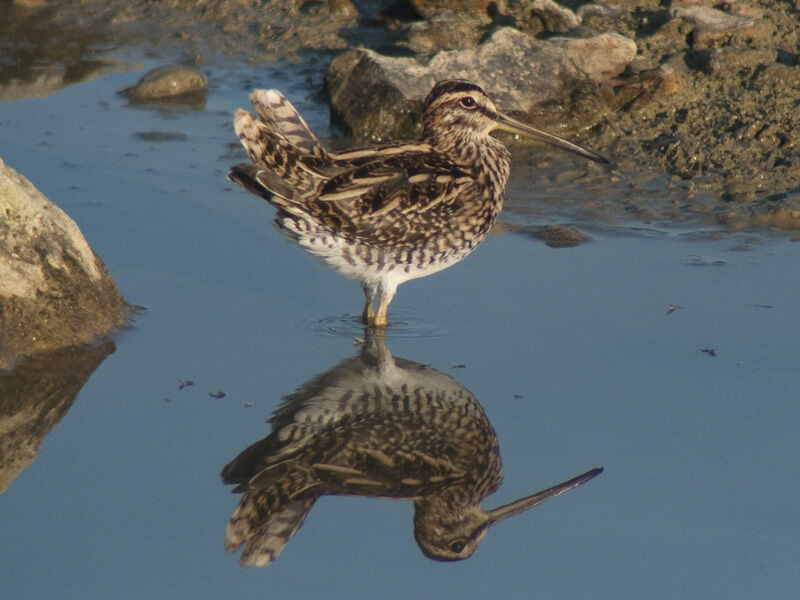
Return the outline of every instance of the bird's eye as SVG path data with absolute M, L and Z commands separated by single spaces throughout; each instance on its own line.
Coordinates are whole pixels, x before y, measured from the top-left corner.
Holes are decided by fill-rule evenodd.
M 477 105 L 475 101 L 472 97 L 468 96 L 464 96 L 466 97 L 461 98 L 460 103 L 463 107 L 468 108 L 473 108 Z
M 465 546 L 465 542 L 460 540 L 452 542 L 449 546 L 450 550 L 456 554 L 460 554 L 464 550 Z

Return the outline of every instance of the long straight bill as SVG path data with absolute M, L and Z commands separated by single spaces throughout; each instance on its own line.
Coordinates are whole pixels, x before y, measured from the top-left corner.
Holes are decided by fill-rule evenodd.
M 595 468 L 570 480 L 516 501 L 489 511 L 489 525 L 495 524 L 501 520 L 511 517 L 536 506 L 549 499 L 559 495 L 580 485 L 600 474 L 604 470 L 601 468 Z
M 576 154 L 593 161 L 607 165 L 609 161 L 601 155 L 591 150 L 582 147 L 556 136 L 534 128 L 503 114 L 498 112 L 496 120 L 497 125 L 496 128 L 505 131 L 530 138 L 535 139 Z

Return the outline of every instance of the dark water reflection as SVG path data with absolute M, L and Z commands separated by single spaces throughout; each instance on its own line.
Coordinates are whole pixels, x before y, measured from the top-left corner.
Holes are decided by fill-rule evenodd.
M 127 70 L 127 66 L 120 62 L 101 56 L 101 49 L 107 49 L 113 44 L 104 29 L 89 25 L 81 19 L 64 18 L 56 8 L 44 6 L 32 8 L 19 6 L 13 2 L 6 2 L 2 4 L 0 23 L 0 102 L 22 98 L 49 96 L 64 87 L 108 73 Z
M 4 492 L 13 481 L 36 459 L 40 446 L 52 428 L 60 422 L 91 375 L 115 348 L 112 341 L 103 344 L 78 348 L 69 348 L 46 353 L 20 364 L 12 372 L 0 375 L 0 493 Z
M 224 483 L 238 484 L 234 491 L 244 493 L 225 533 L 225 547 L 231 552 L 244 545 L 241 564 L 263 566 L 271 563 L 302 525 L 318 498 L 324 495 L 350 495 L 414 500 L 414 536 L 424 555 L 436 560 L 460 560 L 470 557 L 492 525 L 518 514 L 595 477 L 603 471 L 598 467 L 561 484 L 485 512 L 479 503 L 498 489 L 503 477 L 497 436 L 477 398 L 455 379 L 431 367 L 390 355 L 382 333 L 366 333 L 360 352 L 310 380 L 284 399 L 271 418 L 272 434 L 247 448 L 221 471 Z

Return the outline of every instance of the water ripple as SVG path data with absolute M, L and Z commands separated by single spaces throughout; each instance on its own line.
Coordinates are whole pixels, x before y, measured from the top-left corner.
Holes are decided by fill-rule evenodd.
M 446 316 L 406 310 L 392 310 L 389 315 L 389 324 L 387 328 L 387 335 L 392 338 L 415 339 L 425 339 L 445 337 L 454 334 L 452 330 Z M 364 328 L 360 314 L 341 314 L 309 319 L 300 323 L 298 327 L 307 332 L 330 337 L 364 337 Z

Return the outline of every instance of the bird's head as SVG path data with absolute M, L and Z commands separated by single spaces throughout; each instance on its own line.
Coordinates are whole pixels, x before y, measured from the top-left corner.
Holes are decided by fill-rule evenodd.
M 475 143 L 483 140 L 496 129 L 544 142 L 600 163 L 608 163 L 607 159 L 595 152 L 548 133 L 541 131 L 499 112 L 494 103 L 478 85 L 464 80 L 448 80 L 437 83 L 432 89 L 425 100 L 423 121 L 424 137 L 436 146 L 452 148 L 461 143 Z
M 469 504 L 459 500 L 459 494 L 437 495 L 415 499 L 414 534 L 419 547 L 428 558 L 441 561 L 453 561 L 462 560 L 471 556 L 492 525 L 521 513 L 586 482 L 602 472 L 603 468 L 595 468 L 570 480 L 510 503 L 485 512 L 477 503 Z

